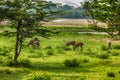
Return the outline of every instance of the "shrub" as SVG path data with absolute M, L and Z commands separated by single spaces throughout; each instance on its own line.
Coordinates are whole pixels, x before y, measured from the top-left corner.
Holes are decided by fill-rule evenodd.
M 120 71 L 117 72 L 120 74 Z
M 101 50 L 105 51 L 108 50 L 108 47 L 104 45 L 102 45 L 101 48 Z
M 31 53 L 35 53 L 35 51 L 31 49 L 28 51 Z
M 109 72 L 107 72 L 107 76 L 110 77 L 115 77 L 115 73 L 111 71 Z
M 12 51 L 12 47 L 7 47 L 3 46 L 5 47 L 0 48 L 0 55 L 5 56 L 10 55 L 8 53 Z
M 100 58 L 103 59 L 108 59 L 109 55 L 108 53 L 102 53 L 96 56 Z
M 69 46 L 65 46 L 61 45 L 63 46 L 57 46 L 56 49 L 60 49 L 68 51 L 68 50 L 72 50 L 71 49 Z
M 26 67 L 30 66 L 31 62 L 30 63 L 29 59 L 25 58 L 23 59 L 18 60 L 18 66 L 24 66 Z
M 46 54 L 49 55 L 53 55 L 54 54 L 54 50 L 50 49 L 48 50 L 47 50 Z
M 85 51 L 84 54 L 89 55 L 94 55 L 96 53 L 94 52 L 90 50 L 91 51 Z
M 109 51 L 108 49 L 107 53 L 111 53 L 110 49 Z
M 31 62 L 30 63 L 29 59 L 24 58 L 26 59 L 21 59 L 16 62 L 14 62 L 11 60 L 7 61 L 6 64 L 8 66 L 23 66 L 27 67 L 30 66 Z
M 70 60 L 72 59 L 66 59 L 64 62 L 65 66 L 70 67 L 78 67 L 80 63 L 78 60 L 79 59 L 73 58 L 75 59 Z
M 6 49 L 1 49 L 0 51 L 0 55 L 5 56 L 6 56 L 8 55 L 6 54 L 10 52 Z
M 0 69 L 0 73 L 12 74 L 11 73 L 13 72 L 8 68 L 2 68 L 4 69 Z
M 85 58 L 81 61 L 84 63 L 90 62 L 89 61 L 89 59 L 87 58 Z
M 39 58 L 43 56 L 43 54 L 37 54 L 36 53 L 28 55 L 29 58 Z
M 52 47 L 50 46 L 46 46 L 45 49 L 52 49 Z
M 67 51 L 70 50 L 71 50 L 71 48 L 67 46 L 63 46 L 62 48 Z
M 23 80 L 52 80 L 51 77 L 52 76 L 50 76 L 45 73 L 35 72 L 33 72 L 29 74 L 22 79 Z
M 57 46 L 56 49 L 56 53 L 62 54 L 66 52 L 59 46 Z
M 119 54 L 119 52 L 113 51 L 111 55 L 114 56 L 118 56 Z
M 92 50 L 88 48 L 88 49 L 85 50 L 87 51 L 92 51 Z
M 116 44 L 118 45 L 114 45 L 113 48 L 116 49 L 120 49 L 120 45 Z

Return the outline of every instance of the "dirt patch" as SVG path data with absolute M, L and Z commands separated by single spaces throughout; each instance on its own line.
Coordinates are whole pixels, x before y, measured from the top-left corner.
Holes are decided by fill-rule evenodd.
M 120 44 L 120 40 L 113 40 L 110 42 L 118 44 L 119 42 Z
M 47 26 L 69 26 L 67 27 L 72 26 L 85 26 L 89 24 L 89 22 L 85 19 L 62 19 L 64 18 L 60 19 L 53 20 L 49 22 L 45 22 L 44 25 Z M 108 26 L 106 24 L 102 22 L 98 22 L 98 25 L 101 26 L 106 26 L 104 27 Z M 92 20 L 91 19 L 91 21 L 92 21 Z

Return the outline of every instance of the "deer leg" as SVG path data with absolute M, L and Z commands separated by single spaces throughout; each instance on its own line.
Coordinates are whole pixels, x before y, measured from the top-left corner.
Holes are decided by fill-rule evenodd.
M 81 45 L 81 50 L 82 52 L 83 48 Z

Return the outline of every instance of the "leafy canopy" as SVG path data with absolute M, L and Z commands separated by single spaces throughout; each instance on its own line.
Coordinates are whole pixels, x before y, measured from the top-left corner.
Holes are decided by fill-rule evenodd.
M 38 24 L 41 26 L 39 23 L 42 21 L 45 21 L 50 19 L 53 18 L 54 15 L 60 12 L 58 8 L 59 6 L 57 4 L 53 4 L 53 3 L 42 0 L 0 0 L 0 17 L 1 21 L 3 19 L 8 20 L 12 23 L 12 27 L 16 29 L 16 35 L 15 52 L 14 61 L 16 62 L 18 57 L 21 52 L 23 42 L 26 38 L 27 37 L 31 37 L 36 31 L 40 33 L 38 34 L 44 35 L 46 31 L 47 32 L 50 31 L 45 29 L 38 27 L 37 28 Z
M 107 33 L 108 31 L 108 33 L 112 38 L 116 37 L 116 34 L 118 38 L 120 35 L 120 0 L 85 0 L 85 2 L 83 4 L 83 8 L 86 10 L 85 15 L 89 17 L 97 20 L 100 21 L 107 23 L 108 27 L 106 31 Z

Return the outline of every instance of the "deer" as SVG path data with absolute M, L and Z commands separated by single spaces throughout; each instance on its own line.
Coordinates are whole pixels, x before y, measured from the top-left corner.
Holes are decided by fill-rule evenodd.
M 66 46 L 70 46 L 70 45 L 74 46 L 76 42 L 77 41 L 72 40 L 74 41 L 69 41 L 64 45 Z
M 112 49 L 111 48 L 111 41 L 108 41 L 108 50 Z
M 40 45 L 39 42 L 41 41 L 37 38 L 35 38 L 31 40 L 30 41 L 27 46 L 31 45 L 32 47 L 33 45 L 33 49 L 38 49 Z
M 83 42 L 80 42 L 76 43 L 73 47 L 74 52 L 76 49 L 76 48 L 80 47 L 82 52 L 83 48 L 84 45 Z
M 77 42 L 73 40 L 71 41 L 66 42 L 65 46 L 70 46 L 71 44 L 72 48 L 75 44 Z

